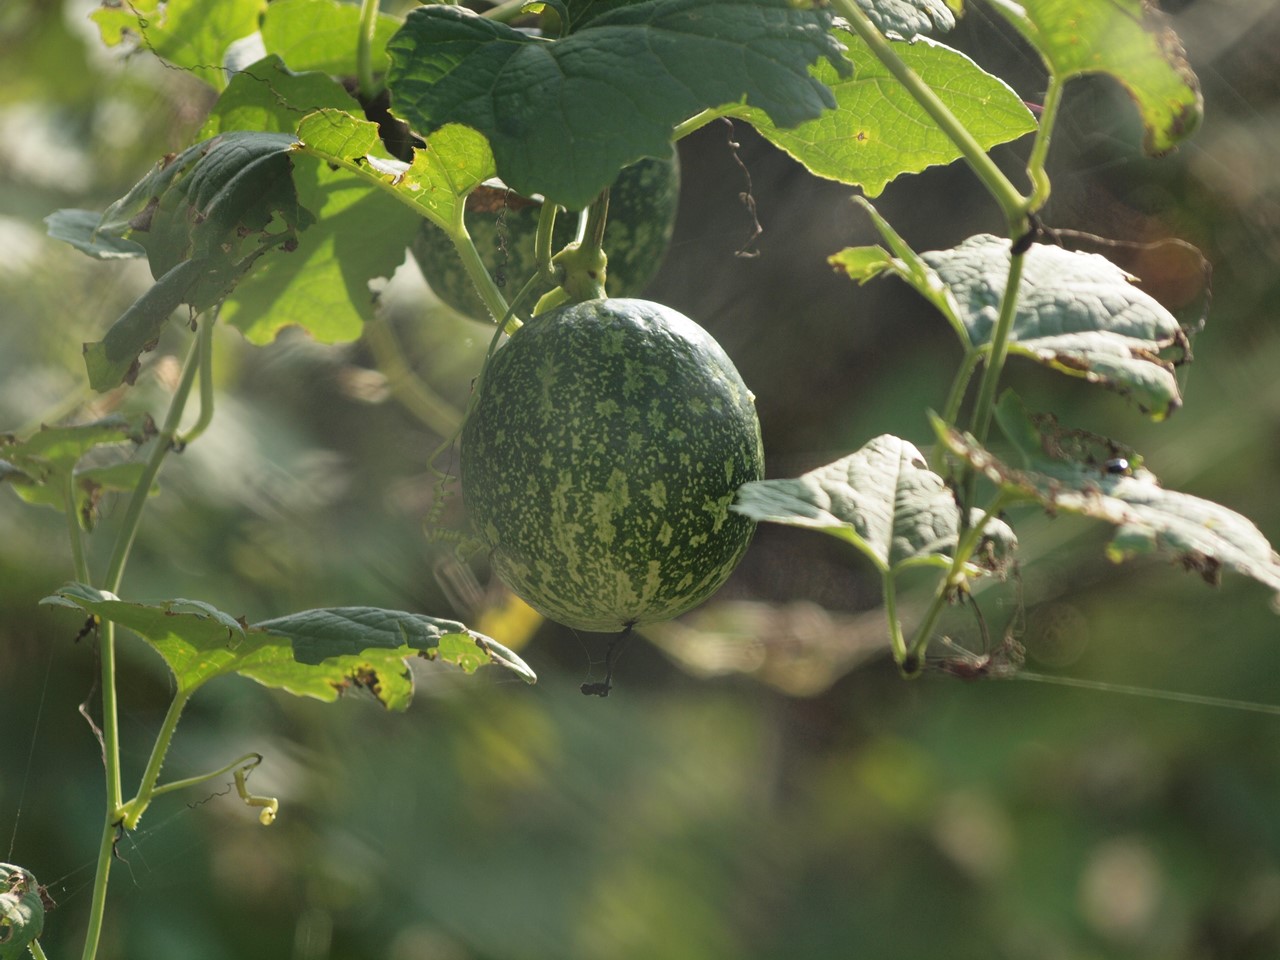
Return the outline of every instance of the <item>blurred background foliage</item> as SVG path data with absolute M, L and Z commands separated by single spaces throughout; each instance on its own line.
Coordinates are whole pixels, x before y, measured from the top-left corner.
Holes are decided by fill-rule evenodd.
M 834 540 L 779 527 L 760 531 L 746 561 L 712 604 L 627 649 L 610 699 L 582 698 L 577 684 L 601 676 L 602 640 L 516 621 L 499 627 L 542 676 L 533 689 L 486 670 L 472 678 L 421 668 L 414 707 L 392 716 L 354 694 L 331 708 L 228 679 L 212 683 L 187 712 L 166 771 L 194 775 L 249 749 L 267 755 L 251 785 L 283 800 L 278 824 L 263 830 L 229 790 L 163 798 L 119 848 L 102 957 L 441 960 L 812 958 L 1273 958 L 1280 954 L 1280 718 L 1018 681 L 965 683 L 937 672 L 903 683 L 888 661 L 876 579 L 856 553 Z M 262 350 L 219 330 L 217 418 L 208 434 L 165 467 L 125 584 L 127 597 L 193 596 L 254 620 L 317 605 L 372 604 L 469 619 L 505 606 L 495 587 L 469 595 L 440 585 L 465 514 L 426 469 L 441 437 L 392 400 L 368 343 L 326 348 L 289 333 Z M 1186 407 L 1159 425 L 1112 396 L 1014 362 L 1009 377 L 1030 404 L 1137 447 L 1166 485 L 1225 503 L 1280 540 L 1280 334 L 1272 318 L 1280 295 L 1280 8 L 1266 0 L 1191 0 L 1169 9 L 1206 93 L 1207 120 L 1194 141 L 1163 160 L 1143 159 L 1135 110 L 1110 81 L 1073 83 L 1054 145 L 1048 223 L 1138 242 L 1176 236 L 1198 245 L 1213 263 L 1212 308 L 1185 380 Z M 940 405 L 959 354 L 946 327 L 905 287 L 886 280 L 858 289 L 825 266 L 828 253 L 875 238 L 841 186 L 817 181 L 745 129 L 713 124 L 681 144 L 685 183 L 675 242 L 649 295 L 695 317 L 721 341 L 757 394 L 771 476 L 794 476 L 888 432 L 926 443 L 925 407 Z M 0 428 L 21 434 L 69 415 L 164 406 L 188 332 L 176 321 L 131 392 L 89 397 L 79 354 L 150 281 L 145 266 L 96 263 L 43 236 L 41 218 L 59 207 L 104 208 L 163 154 L 186 146 L 211 102 L 207 87 L 146 57 L 104 51 L 89 24 L 90 0 L 9 0 L 0 11 Z M 93 693 L 94 647 L 71 615 L 36 606 L 72 572 L 61 518 L 0 490 L 0 854 L 33 870 L 58 902 L 42 941 L 53 960 L 79 953 L 102 801 L 99 749 L 75 708 Z M 1073 517 L 1019 516 L 1030 666 L 1041 672 L 1280 704 L 1278 625 L 1263 587 L 1232 577 L 1217 590 L 1157 562 L 1114 568 L 1101 557 L 1107 531 Z M 412 365 L 449 406 L 462 407 L 490 333 L 439 308 L 409 265 L 386 290 L 383 313 Z M 1000 228 L 999 213 L 959 165 L 893 183 L 876 205 L 920 251 Z M 127 645 L 122 686 L 126 776 L 137 777 L 170 692 L 164 669 L 139 646 Z M 1207 294 L 1196 262 L 1174 246 L 1112 252 L 1189 324 L 1203 314 Z M 950 40 L 1035 102 L 1044 79 L 1026 50 L 975 4 Z M 983 598 L 995 631 L 1014 613 L 1018 596 L 1010 588 Z M 100 568 L 114 527 L 110 503 L 89 547 Z M 749 189 L 765 231 L 742 257 L 753 223 L 739 196 Z M 977 643 L 972 623 L 959 616 L 944 628 L 960 642 Z M 1017 175 L 1025 143 L 997 152 Z

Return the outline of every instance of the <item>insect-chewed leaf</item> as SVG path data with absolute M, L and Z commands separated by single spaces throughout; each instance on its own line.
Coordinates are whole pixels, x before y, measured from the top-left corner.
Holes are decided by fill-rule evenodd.
M 45 909 L 39 885 L 31 872 L 22 867 L 6 863 L 0 863 L 0 960 L 25 960 L 29 955 L 27 946 L 39 937 L 43 929 Z
M 103 492 L 133 489 L 139 480 L 144 465 L 138 461 L 125 460 L 78 466 L 82 458 L 92 450 L 129 443 L 139 445 L 157 432 L 149 415 L 131 417 L 113 415 L 94 422 L 68 426 L 46 427 L 22 441 L 8 435 L 0 436 L 0 481 L 7 481 L 24 501 L 64 510 L 67 505 L 67 480 L 71 481 L 76 510 L 83 526 L 90 530 L 96 518 L 97 503 Z
M 629 164 L 645 156 L 666 157 L 674 125 L 705 109 L 744 102 L 763 111 L 778 128 L 792 127 L 835 106 L 830 90 L 808 73 L 808 65 L 825 56 L 839 71 L 849 72 L 840 44 L 830 32 L 831 12 L 781 0 L 647 0 L 610 8 L 559 41 L 534 37 L 452 5 L 428 5 L 411 11 L 388 47 L 392 64 L 388 76 L 395 112 L 425 133 L 455 122 L 481 131 L 492 145 L 499 177 L 522 196 L 542 195 L 571 209 L 582 209 Z
M 101 248 L 117 237 L 145 248 L 156 283 L 120 316 L 101 341 L 84 345 L 91 387 L 102 392 L 134 378 L 140 353 L 153 348 L 172 311 L 185 302 L 200 311 L 223 300 L 261 256 L 271 250 L 294 248 L 298 233 L 312 223 L 313 217 L 298 201 L 291 156 L 296 140 L 288 134 L 256 131 L 229 131 L 210 138 L 160 162 L 128 194 L 109 207 L 87 238 L 92 249 Z M 68 241 L 85 250 L 84 218 L 64 218 L 58 226 L 77 225 Z
M 837 29 L 834 35 L 845 45 L 855 70 L 843 78 L 829 62 L 819 61 L 810 73 L 833 91 L 837 107 L 791 129 L 780 129 L 761 111 L 745 105 L 732 113 L 747 120 L 764 136 L 820 177 L 861 186 L 870 197 L 879 194 L 888 183 L 903 173 L 917 173 L 932 165 L 949 164 L 961 156 L 957 147 L 858 36 Z M 988 73 L 962 53 L 925 37 L 910 44 L 894 44 L 897 53 L 934 91 L 986 149 L 1022 136 L 1036 129 L 1035 119 L 1015 92 L 1005 82 Z
M 175 600 L 131 602 L 82 584 L 70 582 L 42 603 L 78 608 L 128 628 L 143 638 L 161 655 L 173 673 L 180 691 L 187 694 L 214 677 L 235 673 L 293 694 L 331 702 L 351 686 L 366 688 L 389 709 L 405 709 L 412 698 L 413 686 L 405 657 L 420 655 L 454 664 L 469 672 L 486 663 L 500 664 L 532 683 L 537 677 L 512 651 L 458 623 L 409 613 L 371 608 L 339 608 L 307 611 L 250 625 L 201 601 Z
M 757 520 L 815 529 L 845 539 L 870 557 L 884 574 L 904 567 L 925 564 L 949 566 L 959 532 L 960 514 L 954 495 L 941 476 L 930 470 L 917 447 L 892 435 L 881 435 L 848 456 L 793 479 L 754 481 L 741 486 L 733 510 Z M 1010 554 L 1017 541 L 1011 529 L 1000 520 L 990 520 L 984 532 L 991 548 L 982 552 L 996 565 Z
M 1051 72 L 1062 79 L 1093 73 L 1109 74 L 1124 86 L 1137 105 L 1145 127 L 1145 150 L 1156 156 L 1168 152 L 1197 128 L 1203 115 L 1203 99 L 1197 79 L 1186 60 L 1182 44 L 1157 6 L 1147 0 L 1005 0 L 993 0 L 992 4 L 1040 52 Z
M 934 425 L 942 442 L 993 481 L 1042 503 L 1051 512 L 1062 510 L 1105 520 L 1118 528 L 1108 548 L 1108 556 L 1116 563 L 1140 554 L 1159 553 L 1200 574 L 1207 582 L 1216 584 L 1224 566 L 1250 577 L 1275 590 L 1280 603 L 1280 558 L 1253 522 L 1222 505 L 1180 492 L 1165 490 L 1136 457 L 1119 457 L 1120 446 L 1103 438 L 1061 428 L 1049 418 L 1032 419 L 1015 394 L 1008 390 L 998 405 L 995 418 L 1024 461 L 1022 468 L 1009 465 L 972 439 L 935 420 Z

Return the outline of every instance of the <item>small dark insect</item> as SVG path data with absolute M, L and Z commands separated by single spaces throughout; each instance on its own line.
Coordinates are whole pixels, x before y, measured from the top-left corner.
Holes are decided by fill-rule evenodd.
M 1116 457 L 1106 461 L 1104 465 L 1105 470 L 1108 474 L 1129 476 L 1132 475 L 1132 468 L 1129 460 L 1122 457 Z

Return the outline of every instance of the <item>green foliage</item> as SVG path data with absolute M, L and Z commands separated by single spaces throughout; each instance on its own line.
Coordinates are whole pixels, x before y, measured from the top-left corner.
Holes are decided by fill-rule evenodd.
M 1223 567 L 1244 574 L 1276 590 L 1280 603 L 1280 557 L 1253 523 L 1234 511 L 1202 498 L 1163 489 L 1150 471 L 1129 461 L 1132 453 L 1101 437 L 1059 426 L 1052 417 L 1031 418 L 1016 395 L 1008 391 L 1001 400 L 996 418 L 1023 465 L 1012 467 L 969 437 L 935 422 L 941 442 L 1002 487 L 1040 502 L 1047 510 L 1078 513 L 1113 524 L 1118 528 L 1106 552 L 1115 563 L 1148 554 L 1165 555 L 1173 562 L 1200 575 L 1208 584 L 1218 584 Z
M 601 12 L 563 40 L 548 41 L 472 15 L 454 6 L 430 5 L 413 10 L 389 47 L 392 64 L 388 77 L 395 112 L 421 131 L 433 131 L 449 123 L 463 123 L 483 133 L 492 147 L 499 177 L 526 197 L 538 194 L 574 210 L 583 208 L 628 164 L 644 156 L 665 156 L 673 126 L 697 112 L 743 101 L 765 113 L 779 127 L 792 127 L 834 106 L 830 90 L 806 73 L 808 65 L 823 57 L 845 74 L 850 70 L 834 37 L 826 31 L 831 16 L 823 11 L 801 9 L 787 0 L 650 0 Z
M 248 36 L 257 30 L 259 19 L 267 8 L 266 0 L 149 0 L 131 0 L 126 4 L 105 4 L 91 15 L 108 45 L 117 45 L 130 36 L 140 38 L 141 44 L 150 52 L 218 89 L 225 87 L 226 79 L 221 60 L 230 43 Z
M 365 688 L 388 709 L 404 710 L 412 700 L 413 682 L 405 658 L 414 654 L 456 665 L 469 674 L 485 663 L 497 663 L 532 683 L 536 676 L 517 656 L 492 639 L 470 631 L 461 623 L 402 612 L 363 607 L 310 610 L 250 625 L 203 602 L 183 599 L 137 602 L 122 600 L 107 592 L 72 582 L 41 602 L 75 608 L 126 627 L 147 641 L 167 663 L 181 696 L 186 696 L 211 679 L 234 673 L 292 694 L 332 702 L 350 687 Z
M 353 76 L 356 72 L 356 37 L 359 14 L 358 6 L 333 0 L 275 0 L 270 3 L 262 20 L 261 32 L 264 47 L 297 71 L 313 71 L 336 76 Z M 397 18 L 384 14 L 378 14 L 370 46 L 370 57 L 382 73 L 386 68 L 386 44 L 401 24 Z
M 732 509 L 757 521 L 766 521 L 821 531 L 847 541 L 869 557 L 883 575 L 892 575 L 908 567 L 924 565 L 951 567 L 962 528 L 983 521 L 979 511 L 963 526 L 954 494 L 942 476 L 930 470 L 918 448 L 889 434 L 872 440 L 855 453 L 793 479 L 756 481 L 743 486 Z M 982 529 L 985 544 L 973 573 L 1002 572 L 1016 545 L 1016 536 L 1005 522 L 991 518 Z
M 877 196 L 887 184 L 902 174 L 919 172 L 933 165 L 951 163 L 962 155 L 954 142 L 937 126 L 905 88 L 894 82 L 887 68 L 857 36 L 840 29 L 832 32 L 844 45 L 854 70 L 842 72 L 828 62 L 817 63 L 812 75 L 832 90 L 838 107 L 790 129 L 775 126 L 761 109 L 740 106 L 730 112 L 751 122 L 756 129 L 816 175 L 862 187 L 867 196 Z M 919 37 L 914 43 L 896 45 L 900 58 L 930 86 L 986 149 L 1036 130 L 1035 120 L 1017 95 L 1005 82 L 985 72 L 966 56 L 942 44 Z
M 7 482 L 22 499 L 29 503 L 46 505 L 65 512 L 72 504 L 82 528 L 91 530 L 96 522 L 100 500 L 105 493 L 133 490 L 141 481 L 142 463 L 133 461 L 82 463 L 87 455 L 102 448 L 128 444 L 139 445 L 155 434 L 157 428 L 148 414 L 130 419 L 117 414 L 98 421 L 71 426 L 47 427 L 21 441 L 11 435 L 0 435 L 0 481 Z
M 1146 129 L 1145 148 L 1152 155 L 1165 154 L 1198 128 L 1204 108 L 1198 81 L 1187 62 L 1182 46 L 1158 8 L 1141 0 L 1108 0 L 1104 4 L 1077 0 L 1035 0 L 1017 5 L 1009 0 L 992 0 L 992 6 L 1009 20 L 1040 53 L 1053 76 L 1062 81 L 1087 74 L 1106 73 L 1120 82 L 1137 104 Z

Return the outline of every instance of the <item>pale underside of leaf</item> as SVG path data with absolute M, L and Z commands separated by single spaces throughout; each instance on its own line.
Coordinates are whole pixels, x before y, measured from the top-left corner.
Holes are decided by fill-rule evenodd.
M 1011 353 L 1025 356 L 1061 372 L 1086 379 L 1129 397 L 1159 420 L 1182 404 L 1173 363 L 1161 356 L 1162 350 L 1185 350 L 1185 336 L 1173 315 L 1152 297 L 1133 285 L 1133 278 L 1101 256 L 1036 243 L 1027 251 L 1009 348 Z M 980 234 L 951 249 L 924 253 L 919 258 L 949 290 L 970 349 L 987 349 L 997 321 L 1009 267 L 1009 240 Z M 920 280 L 908 271 L 895 271 L 915 285 Z M 931 287 L 925 295 L 932 299 L 937 291 Z
M 858 0 L 859 5 L 882 33 L 895 34 L 904 39 L 910 39 L 919 34 L 928 33 L 936 29 L 940 32 L 950 31 L 955 25 L 955 16 L 944 0 Z
M 1160 553 L 1216 585 L 1223 567 L 1247 575 L 1277 592 L 1280 601 L 1280 559 L 1265 536 L 1247 518 L 1217 503 L 1161 487 L 1153 474 L 1139 466 L 1112 472 L 1105 462 L 1067 458 L 1059 438 L 1032 423 L 1016 397 L 1008 392 L 1000 403 L 996 417 L 1006 435 L 1015 442 L 1027 464 L 1022 468 L 1012 466 L 969 437 L 934 421 L 941 442 L 1000 486 L 1038 501 L 1050 512 L 1065 511 L 1100 519 L 1118 527 L 1108 549 L 1108 557 L 1117 562 L 1142 554 Z
M 959 511 L 953 493 L 941 477 L 929 469 L 920 451 L 910 443 L 888 434 L 871 440 L 857 452 L 793 479 L 754 481 L 741 486 L 732 509 L 756 520 L 814 529 L 848 541 L 872 559 L 883 574 L 915 564 L 950 565 L 959 530 Z M 993 520 L 986 533 L 1007 548 L 1014 542 L 1012 532 L 1000 521 Z

